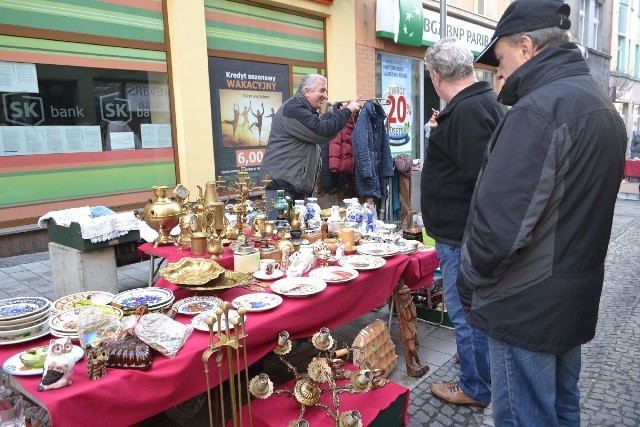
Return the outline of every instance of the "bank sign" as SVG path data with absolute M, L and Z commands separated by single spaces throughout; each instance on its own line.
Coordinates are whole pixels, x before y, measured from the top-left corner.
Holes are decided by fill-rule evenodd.
M 476 54 L 480 53 L 490 41 L 494 31 L 493 29 L 468 22 L 451 16 L 447 16 L 445 34 L 441 36 L 440 31 L 440 11 L 433 11 L 423 8 L 421 0 L 377 0 L 376 33 L 377 37 L 391 38 L 397 43 L 416 47 L 432 45 L 442 37 L 454 37 L 467 43 L 472 51 Z

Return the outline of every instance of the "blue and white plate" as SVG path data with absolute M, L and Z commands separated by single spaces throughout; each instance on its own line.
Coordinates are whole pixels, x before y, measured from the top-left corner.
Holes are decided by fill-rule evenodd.
M 45 298 L 37 297 L 18 297 L 2 300 L 0 300 L 0 325 L 4 321 L 14 320 L 39 313 L 45 310 L 50 309 L 51 305 L 51 301 Z
M 150 310 L 165 306 L 175 299 L 174 295 L 172 291 L 168 289 L 156 287 L 152 288 L 138 288 L 122 292 L 114 296 L 112 303 L 119 304 L 123 310 L 132 311 L 138 307 L 143 305 L 147 306 Z

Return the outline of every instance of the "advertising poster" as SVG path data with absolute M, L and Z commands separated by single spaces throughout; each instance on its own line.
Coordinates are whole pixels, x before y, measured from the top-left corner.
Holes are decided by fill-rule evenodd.
M 272 64 L 223 58 L 209 58 L 209 67 L 215 163 L 217 176 L 227 176 L 235 174 L 244 166 L 252 177 L 256 177 L 269 137 L 272 117 L 283 102 L 289 98 L 289 74 L 287 65 Z
M 412 73 L 411 59 L 387 55 L 381 55 L 381 66 L 382 70 L 381 74 L 382 96 L 389 99 L 390 103 L 383 107 L 387 115 L 387 123 L 392 155 L 394 156 L 401 153 L 407 153 L 411 154 L 411 141 L 413 117 L 413 110 L 411 89 Z

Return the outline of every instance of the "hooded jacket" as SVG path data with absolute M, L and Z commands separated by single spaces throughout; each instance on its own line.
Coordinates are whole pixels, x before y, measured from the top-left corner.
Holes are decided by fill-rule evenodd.
M 604 273 L 604 263 L 610 235 L 615 201 L 623 173 L 626 135 L 624 123 L 607 96 L 591 76 L 585 61 L 574 43 L 563 43 L 544 50 L 517 69 L 506 81 L 498 97 L 499 102 L 512 107 L 494 133 L 488 147 L 489 155 L 481 171 L 473 197 L 463 242 L 457 287 L 469 322 L 494 339 L 533 351 L 559 353 L 589 341 L 594 337 Z
M 506 110 L 496 99 L 496 94 L 488 82 L 482 81 L 472 84 L 455 95 L 440 113 L 437 120 L 438 125 L 431 130 L 430 136 L 421 177 L 421 211 L 426 232 L 437 241 L 458 246 L 461 244 L 472 195 L 487 146 L 493 132 Z
M 273 119 L 268 143 L 260 166 L 260 180 L 268 174 L 271 180 L 267 188 L 273 190 L 281 189 L 311 195 L 316 181 L 320 165 L 320 144 L 327 143 L 332 139 L 343 129 L 351 115 L 351 111 L 345 108 L 338 110 L 333 114 L 325 116 L 321 119 L 305 97 L 301 92 L 297 92 L 294 96 L 285 102 L 277 111 Z

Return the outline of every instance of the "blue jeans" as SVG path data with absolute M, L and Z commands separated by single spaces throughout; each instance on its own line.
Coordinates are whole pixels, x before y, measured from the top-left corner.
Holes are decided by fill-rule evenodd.
M 578 382 L 581 366 L 581 346 L 577 346 L 563 353 L 551 354 L 531 351 L 489 338 L 489 343 L 493 397 L 493 419 L 496 427 L 509 426 L 580 426 L 580 396 Z
M 460 246 L 450 245 L 436 241 L 436 250 L 440 263 L 440 267 L 443 277 L 443 286 L 444 298 L 449 317 L 455 328 L 456 341 L 461 370 L 458 383 L 461 390 L 469 397 L 481 403 L 487 403 L 491 402 L 490 374 L 487 336 L 481 331 L 473 327 L 467 323 L 457 290 L 456 283 L 459 269 L 460 253 Z

